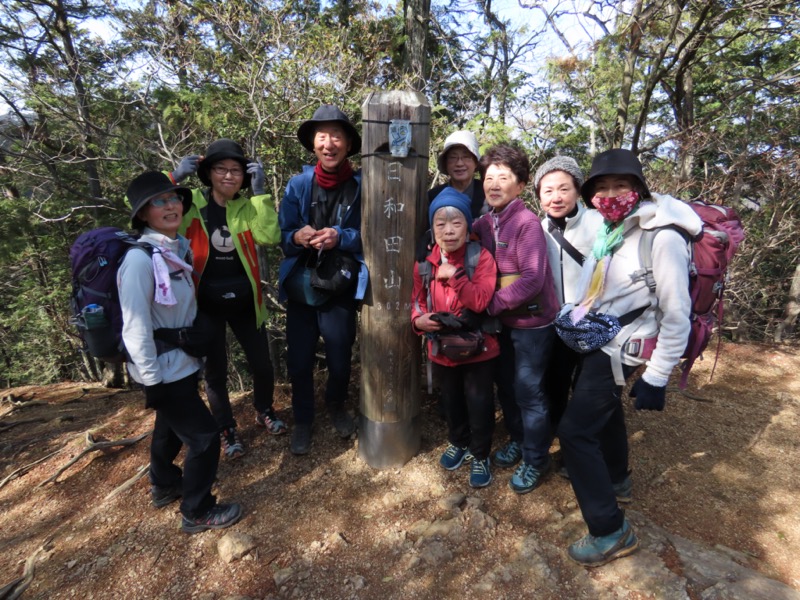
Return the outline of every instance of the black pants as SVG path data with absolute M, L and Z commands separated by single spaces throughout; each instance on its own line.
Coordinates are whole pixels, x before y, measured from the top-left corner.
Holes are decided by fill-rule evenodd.
M 340 296 L 333 298 L 322 306 L 314 307 L 292 301 L 288 303 L 286 329 L 288 353 L 287 363 L 292 389 L 292 401 L 295 423 L 308 424 L 313 422 L 315 414 L 314 403 L 314 370 L 318 338 L 323 337 L 328 374 L 325 396 L 325 403 L 329 408 L 342 405 L 347 398 L 351 369 L 352 346 L 356 335 L 356 303 L 352 297 Z
M 493 380 L 494 359 L 486 361 L 449 367 L 434 364 L 434 371 L 440 386 L 448 427 L 448 442 L 459 447 L 468 447 L 476 459 L 484 461 L 490 454 L 494 425 Z
M 215 505 L 215 498 L 210 492 L 216 477 L 220 446 L 217 424 L 198 393 L 198 377 L 196 373 L 188 377 L 165 385 L 169 390 L 169 400 L 155 406 L 156 416 L 150 451 L 151 458 L 150 479 L 152 484 L 159 487 L 182 486 L 181 513 L 189 518 L 201 517 Z M 182 469 L 173 463 L 184 443 L 188 447 Z
M 251 307 L 236 313 L 224 313 L 216 312 L 212 309 L 205 311 L 210 316 L 214 326 L 214 341 L 206 358 L 205 369 L 206 391 L 210 406 L 220 430 L 237 425 L 233 416 L 227 387 L 228 365 L 226 337 L 226 323 L 230 327 L 246 356 L 248 367 L 253 379 L 253 405 L 257 411 L 264 411 L 273 407 L 274 380 L 273 367 L 271 362 L 268 339 L 265 326 L 256 327 L 255 310 Z
M 544 386 L 550 402 L 550 419 L 553 431 L 556 431 L 566 408 L 575 377 L 576 369 L 580 355 L 568 347 L 559 337 L 555 336 L 550 358 L 544 379 Z
M 609 356 L 598 350 L 582 356 L 579 360 L 574 391 L 561 420 L 558 432 L 563 454 L 575 495 L 590 533 L 595 536 L 604 536 L 616 531 L 623 525 L 624 514 L 618 505 L 612 484 L 622 482 L 629 472 L 627 434 L 621 397 L 622 387 L 615 383 Z M 626 378 L 631 374 L 635 368 L 622 366 Z

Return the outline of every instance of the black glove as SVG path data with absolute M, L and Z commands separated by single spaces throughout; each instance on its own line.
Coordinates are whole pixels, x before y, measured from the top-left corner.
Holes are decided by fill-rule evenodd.
M 169 399 L 169 391 L 164 383 L 160 383 L 154 385 L 144 386 L 145 401 L 145 406 L 148 408 L 153 408 Z
M 439 323 L 445 328 L 451 330 L 460 330 L 463 328 L 463 324 L 457 316 L 450 312 L 440 311 L 442 312 L 433 313 L 430 317 L 431 320 Z
M 649 384 L 641 376 L 633 385 L 629 395 L 635 399 L 634 407 L 638 410 L 652 410 L 663 411 L 665 404 L 665 397 L 666 387 L 657 387 Z

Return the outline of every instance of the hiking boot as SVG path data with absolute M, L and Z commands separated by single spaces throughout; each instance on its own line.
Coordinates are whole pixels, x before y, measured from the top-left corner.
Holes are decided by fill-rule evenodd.
M 210 529 L 222 529 L 231 526 L 240 520 L 242 516 L 242 509 L 240 504 L 236 503 L 229 504 L 218 504 L 211 508 L 206 514 L 201 517 L 192 519 L 185 516 L 182 519 L 182 530 L 187 533 L 194 534 Z
M 623 481 L 612 485 L 618 503 L 623 504 L 628 504 L 633 501 L 632 494 L 632 479 L 627 475 Z
M 222 448 L 226 457 L 230 459 L 237 459 L 245 454 L 244 446 L 239 438 L 238 434 L 235 427 L 230 427 L 223 430 L 220 434 Z
M 355 421 L 343 407 L 335 407 L 330 409 L 329 413 L 331 422 L 340 438 L 348 438 L 355 432 Z
M 482 460 L 472 459 L 469 482 L 470 486 L 474 488 L 480 488 L 488 486 L 493 479 L 490 468 L 490 460 L 488 457 Z
M 255 422 L 258 427 L 265 428 L 267 432 L 273 435 L 279 435 L 287 433 L 287 427 L 285 423 L 276 417 L 273 409 L 269 409 L 264 411 L 258 411 L 255 418 Z
M 182 488 L 180 485 L 170 486 L 164 486 L 164 487 L 153 485 L 151 488 L 151 495 L 152 505 L 156 508 L 161 508 L 166 506 L 179 499 L 182 495 Z
M 441 456 L 440 461 L 441 466 L 447 470 L 456 470 L 466 461 L 472 460 L 473 457 L 468 448 L 462 448 L 449 444 L 447 448 Z
M 511 467 L 517 464 L 522 458 L 522 449 L 519 443 L 511 440 L 501 449 L 496 452 L 494 456 L 494 462 L 497 466 L 505 468 Z
M 588 534 L 568 547 L 568 554 L 571 559 L 584 566 L 591 567 L 601 566 L 615 559 L 630 555 L 637 549 L 639 544 L 638 539 L 628 522 L 624 520 L 623 525 L 620 529 L 606 536 L 596 537 Z
M 551 465 L 549 462 L 545 467 L 540 470 L 529 464 L 522 462 L 517 468 L 509 481 L 509 485 L 512 490 L 519 494 L 524 494 L 533 491 L 542 482 L 544 477 L 549 470 Z
M 291 453 L 297 455 L 304 455 L 309 452 L 312 434 L 312 426 L 310 423 L 306 424 L 302 423 L 296 423 L 293 429 L 291 438 L 290 449 Z

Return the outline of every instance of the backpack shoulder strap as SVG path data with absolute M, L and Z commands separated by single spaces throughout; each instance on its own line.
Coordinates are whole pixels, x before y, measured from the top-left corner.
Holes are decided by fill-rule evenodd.
M 631 277 L 633 282 L 644 280 L 650 291 L 654 293 L 656 288 L 656 284 L 653 275 L 653 269 L 652 250 L 655 237 L 661 230 L 670 229 L 676 231 L 682 236 L 687 243 L 691 242 L 691 238 L 685 230 L 677 226 L 671 225 L 653 229 L 643 230 L 640 239 L 638 251 L 640 266 L 641 268 L 633 273 Z M 690 245 L 690 254 L 691 252 L 691 244 Z
M 548 218 L 548 231 L 553 238 L 572 259 L 581 266 L 584 264 L 586 257 L 567 240 L 560 228 Z
M 479 262 L 482 247 L 478 241 L 468 241 L 465 253 L 465 270 L 468 277 L 471 281 Z

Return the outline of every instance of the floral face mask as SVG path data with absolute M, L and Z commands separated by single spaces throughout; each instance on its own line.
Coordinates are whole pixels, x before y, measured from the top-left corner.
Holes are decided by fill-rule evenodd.
M 635 191 L 631 191 L 622 195 L 614 197 L 606 197 L 594 196 L 591 201 L 592 204 L 606 220 L 616 224 L 629 215 L 637 204 L 640 198 L 639 193 Z

